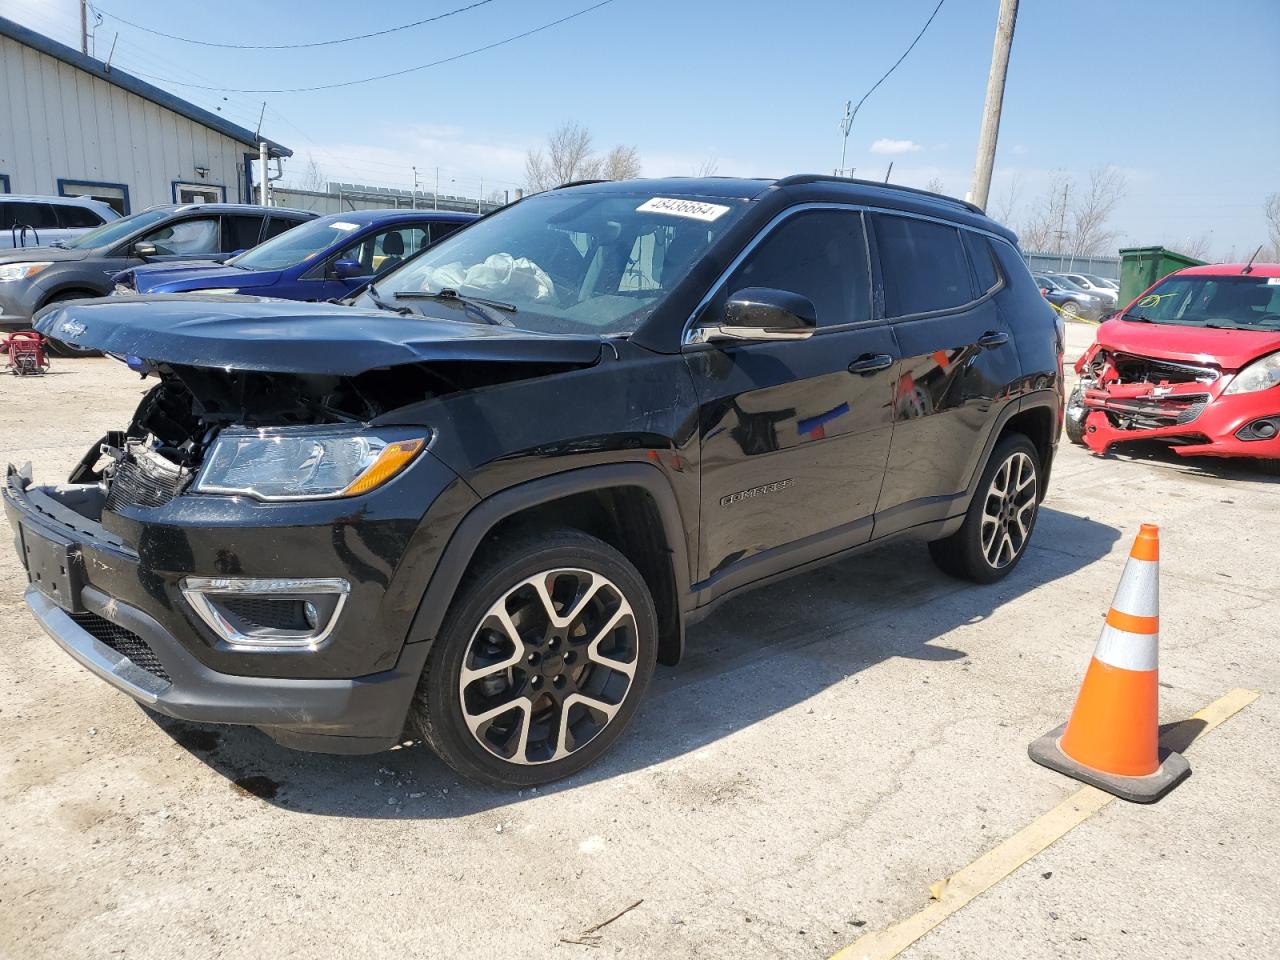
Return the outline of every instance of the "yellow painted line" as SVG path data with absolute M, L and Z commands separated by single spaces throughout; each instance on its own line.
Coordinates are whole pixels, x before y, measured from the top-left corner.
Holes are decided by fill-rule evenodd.
M 1045 814 L 950 877 L 933 885 L 934 901 L 914 915 L 881 931 L 869 932 L 834 955 L 832 960 L 886 960 L 897 956 L 910 945 L 1113 801 L 1114 796 L 1092 786 L 1084 786 Z M 1258 698 L 1258 691 L 1234 689 L 1188 719 L 1166 730 L 1160 741 L 1165 748 L 1180 752 Z

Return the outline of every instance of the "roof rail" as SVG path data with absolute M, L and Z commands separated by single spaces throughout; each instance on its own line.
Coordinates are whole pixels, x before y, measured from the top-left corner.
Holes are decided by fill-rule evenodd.
M 926 190 L 900 185 L 860 179 L 818 174 L 797 174 L 777 180 L 775 186 L 781 187 L 820 182 L 845 183 L 901 191 L 951 203 L 973 213 L 986 216 L 985 211 L 971 202 Z

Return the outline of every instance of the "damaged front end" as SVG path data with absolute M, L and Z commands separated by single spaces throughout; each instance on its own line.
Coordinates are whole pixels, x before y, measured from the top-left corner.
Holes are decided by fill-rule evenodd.
M 1205 438 L 1194 425 L 1214 397 L 1223 372 L 1214 365 L 1176 362 L 1113 351 L 1096 342 L 1075 365 L 1080 379 L 1068 402 L 1067 417 L 1087 447 L 1101 454 L 1117 442 L 1144 439 L 1159 439 L 1168 443 L 1202 443 Z

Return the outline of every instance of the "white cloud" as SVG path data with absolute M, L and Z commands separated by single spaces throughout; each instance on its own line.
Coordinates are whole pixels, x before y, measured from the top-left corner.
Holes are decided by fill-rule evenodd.
M 920 144 L 908 139 L 879 138 L 871 144 L 870 151 L 877 154 L 901 154 L 915 152 L 922 149 Z

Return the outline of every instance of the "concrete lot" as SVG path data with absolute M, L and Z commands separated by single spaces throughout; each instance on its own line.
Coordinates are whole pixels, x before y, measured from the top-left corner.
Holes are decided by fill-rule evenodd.
M 200 727 L 152 717 L 82 669 L 44 637 L 19 600 L 25 581 L 4 529 L 0 569 L 0 953 L 3 957 L 576 957 L 822 957 L 925 906 L 930 883 L 952 873 L 1068 796 L 1078 785 L 1027 760 L 1026 744 L 1066 718 L 1133 536 L 1144 519 L 1163 526 L 1162 720 L 1182 719 L 1237 685 L 1261 690 L 1261 698 L 1189 750 L 1194 776 L 1154 808 L 1113 803 L 908 949 L 909 958 L 1271 956 L 1280 934 L 1280 779 L 1276 767 L 1280 673 L 1276 651 L 1279 485 L 1247 467 L 1154 453 L 1100 460 L 1064 443 L 1034 542 L 1022 565 L 1005 583 L 981 589 L 940 576 L 920 546 L 897 545 L 729 603 L 690 636 L 693 653 L 679 668 L 661 668 L 644 709 L 620 747 L 585 775 L 534 793 L 504 794 L 462 783 L 418 744 L 376 757 L 338 758 L 287 752 L 254 730 Z M 38 478 L 61 477 L 104 429 L 123 426 L 143 386 L 112 360 L 57 361 L 44 379 L 0 378 L 0 461 L 32 459 Z M 565 943 L 637 901 L 644 902 L 599 931 L 599 947 Z M 1090 341 L 1091 327 L 1071 327 L 1074 355 Z

